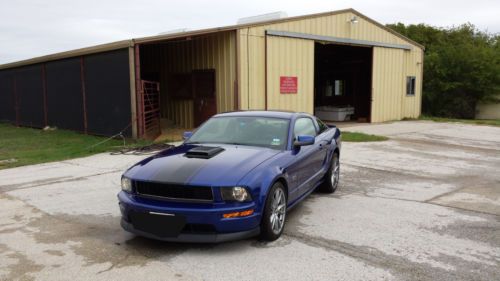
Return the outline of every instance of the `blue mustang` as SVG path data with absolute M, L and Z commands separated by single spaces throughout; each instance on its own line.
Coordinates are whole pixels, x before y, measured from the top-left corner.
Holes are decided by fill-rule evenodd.
M 177 147 L 165 150 L 134 165 L 123 174 L 121 182 L 122 190 L 118 195 L 120 209 L 122 214 L 121 225 L 126 230 L 141 236 L 168 241 L 193 242 L 220 242 L 260 235 L 263 240 L 273 241 L 281 235 L 284 229 L 286 212 L 318 187 L 325 192 L 331 193 L 336 190 L 339 180 L 339 159 L 341 143 L 341 134 L 337 128 L 328 126 L 313 116 L 303 113 L 264 111 L 246 111 L 219 114 L 208 120 L 193 133 L 185 132 L 185 142 Z

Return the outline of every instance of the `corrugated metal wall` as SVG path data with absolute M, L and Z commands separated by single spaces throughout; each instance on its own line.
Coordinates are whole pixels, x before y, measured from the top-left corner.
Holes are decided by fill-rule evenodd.
M 404 81 L 404 88 L 405 93 L 403 97 L 403 107 L 402 114 L 401 118 L 418 118 L 421 112 L 422 88 L 423 70 L 423 52 L 419 49 L 415 48 L 410 51 L 405 51 L 403 55 L 404 59 L 404 76 L 416 76 L 415 96 L 406 96 L 406 81 Z
M 239 53 L 239 79 L 239 89 L 238 91 L 240 96 L 239 103 L 239 109 L 265 109 L 265 54 L 264 50 L 265 46 L 264 35 L 259 35 L 249 34 L 249 29 L 242 29 L 237 31 Z
M 241 109 L 265 109 L 265 62 L 266 58 L 265 49 L 265 30 L 287 31 L 327 36 L 347 38 L 393 44 L 412 45 L 409 42 L 387 31 L 364 18 L 350 12 L 345 13 L 252 27 L 240 29 L 237 33 L 240 63 L 238 73 L 240 99 L 239 104 Z M 400 49 L 376 48 L 373 67 L 373 96 L 374 102 L 371 122 L 380 122 L 408 117 L 416 117 L 420 116 L 422 68 L 421 59 L 422 50 L 417 46 L 412 46 L 412 51 L 404 51 Z M 405 88 L 406 76 L 416 76 L 416 97 L 407 97 Z M 313 55 L 304 53 L 297 50 L 296 54 L 290 54 L 289 58 L 296 61 L 287 63 L 293 64 L 306 64 L 305 60 L 313 59 Z M 314 83 L 306 79 L 315 79 L 313 74 L 299 79 L 299 83 Z M 268 100 L 280 100 L 277 92 L 268 92 Z M 279 77 L 272 77 L 268 74 L 268 88 L 275 84 Z M 356 15 L 359 23 L 353 25 L 348 21 Z M 275 59 L 268 53 L 267 61 L 271 62 Z M 273 36 L 268 36 L 268 41 L 272 40 Z M 384 74 L 390 74 L 389 78 Z
M 403 74 L 403 56 L 405 51 L 398 49 L 380 48 L 376 46 L 373 50 L 372 91 L 372 101 L 371 122 L 378 122 L 401 119 L 402 103 L 405 92 Z
M 119 49 L 111 51 L 64 59 L 0 70 L 0 119 L 24 126 L 36 127 L 53 126 L 63 129 L 85 132 L 91 134 L 111 136 L 123 130 L 124 135 L 131 136 L 129 125 L 131 121 L 130 101 L 129 66 L 128 49 Z
M 410 51 L 394 49 L 375 47 L 373 53 L 373 65 L 372 80 L 373 94 L 372 111 L 372 122 L 381 122 L 406 118 L 419 118 L 421 110 L 421 99 L 422 59 L 420 49 L 414 49 Z M 406 76 L 416 76 L 415 95 L 411 96 L 406 95 Z
M 287 110 L 305 112 L 313 114 L 314 94 L 313 96 L 314 80 L 314 42 L 311 40 L 307 40 L 277 37 L 268 37 L 267 42 L 267 54 L 268 58 L 267 65 L 267 77 L 268 109 L 273 110 Z M 280 83 L 279 76 L 294 76 L 298 78 L 298 90 L 296 94 L 280 94 Z
M 217 112 L 222 112 L 234 110 L 234 97 L 236 73 L 236 61 L 235 32 L 222 32 L 220 33 L 194 38 L 190 40 L 168 41 L 164 43 L 144 46 L 144 55 L 141 55 L 141 64 L 145 71 L 156 71 L 160 74 L 160 78 L 162 117 L 172 120 L 178 125 L 185 128 L 191 128 L 194 126 L 193 107 L 193 101 L 188 99 L 182 100 L 169 98 L 167 92 L 168 76 L 173 73 L 188 73 L 194 70 L 211 69 L 215 69 L 216 83 L 216 92 Z

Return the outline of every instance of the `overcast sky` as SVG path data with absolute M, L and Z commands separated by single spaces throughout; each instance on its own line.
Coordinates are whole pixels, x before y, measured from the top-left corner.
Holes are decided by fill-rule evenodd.
M 353 8 L 384 24 L 397 22 L 410 23 L 424 23 L 436 26 L 451 26 L 469 22 L 475 24 L 479 29 L 491 32 L 500 32 L 500 0 L 415 0 L 411 1 L 401 0 L 379 0 L 351 1 L 337 0 L 333 1 L 305 0 L 298 1 L 292 0 L 187 0 L 179 1 L 155 0 L 0 0 L 0 64 L 73 49 L 130 38 L 154 35 L 169 30 L 181 28 L 195 29 L 235 24 L 238 18 L 278 11 L 283 11 L 292 16 L 349 8 Z

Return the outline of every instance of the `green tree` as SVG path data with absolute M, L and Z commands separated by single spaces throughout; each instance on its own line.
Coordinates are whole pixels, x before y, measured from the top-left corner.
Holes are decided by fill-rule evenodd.
M 424 114 L 443 117 L 462 118 L 474 118 L 477 102 L 499 102 L 500 86 L 500 36 L 480 31 L 471 24 L 464 24 L 457 27 L 447 28 L 438 28 L 423 24 L 413 25 L 405 25 L 401 23 L 387 25 L 396 31 L 425 46 L 423 92 L 422 109 Z

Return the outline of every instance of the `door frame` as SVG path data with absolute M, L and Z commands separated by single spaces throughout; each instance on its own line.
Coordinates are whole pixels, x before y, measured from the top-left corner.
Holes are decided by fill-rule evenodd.
M 206 121 L 207 120 L 202 120 L 201 122 L 197 122 L 200 121 L 197 116 L 195 107 L 196 103 L 196 99 L 198 98 L 196 94 L 196 88 L 195 77 L 196 73 L 213 73 L 213 103 L 215 107 L 215 114 L 217 114 L 217 88 L 216 81 L 217 83 L 216 73 L 216 69 L 212 68 L 208 69 L 195 69 L 191 71 L 191 79 L 193 103 L 193 126 L 196 127 Z

